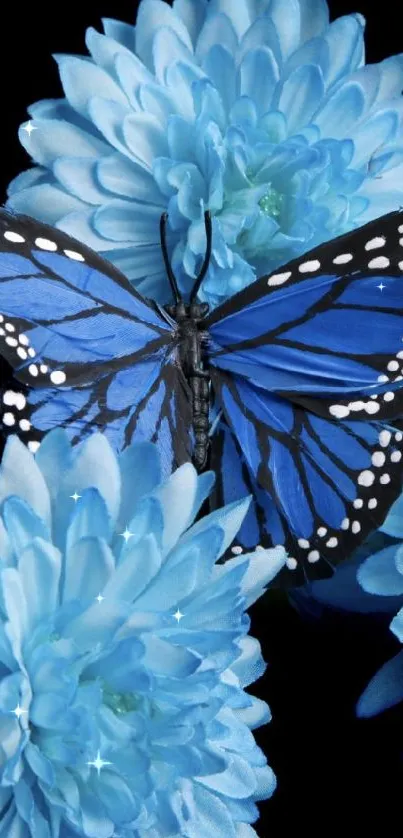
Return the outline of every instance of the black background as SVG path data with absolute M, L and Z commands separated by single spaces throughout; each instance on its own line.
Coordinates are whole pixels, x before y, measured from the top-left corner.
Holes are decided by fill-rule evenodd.
M 251 690 L 270 703 L 273 714 L 272 724 L 257 732 L 257 737 L 278 777 L 278 789 L 272 800 L 262 804 L 257 830 L 261 837 L 287 835 L 296 830 L 313 835 L 327 836 L 340 830 L 361 835 L 366 831 L 372 832 L 380 826 L 383 835 L 390 835 L 401 822 L 403 730 L 403 713 L 399 707 L 373 720 L 357 720 L 354 715 L 354 705 L 366 684 L 379 665 L 397 651 L 399 646 L 388 630 L 388 620 L 328 613 L 320 622 L 302 618 L 291 606 L 283 594 L 269 594 L 252 611 L 252 631 L 261 641 L 269 670 Z M 61 92 L 56 66 L 50 55 L 60 52 L 85 54 L 84 29 L 90 25 L 100 28 L 100 19 L 105 16 L 134 22 L 137 4 L 128 0 L 84 0 L 80 3 L 9 3 L 2 7 L 0 66 L 1 91 L 0 166 L 0 202 L 5 200 L 7 182 L 30 164 L 17 138 L 17 126 L 27 118 L 26 106 L 39 99 L 57 97 Z M 403 50 L 403 32 L 400 21 L 399 4 L 392 0 L 375 3 L 334 0 L 330 3 L 331 17 L 359 11 L 367 18 L 367 62 L 375 62 Z

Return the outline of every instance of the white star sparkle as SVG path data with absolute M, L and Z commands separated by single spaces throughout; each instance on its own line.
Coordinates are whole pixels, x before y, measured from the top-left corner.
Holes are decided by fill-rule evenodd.
M 22 130 L 26 131 L 29 136 L 31 136 L 31 134 L 34 130 L 38 130 L 34 125 L 33 127 L 31 120 L 29 120 L 27 124 L 28 125 L 23 126 L 23 128 Z
M 377 289 L 378 287 L 381 291 L 386 287 L 381 281 L 380 285 L 377 286 Z
M 22 708 L 19 703 L 18 703 L 16 707 L 10 712 L 14 713 L 18 720 L 20 719 L 20 718 L 23 714 L 28 712 L 28 711 Z
M 75 491 L 73 495 L 72 495 L 69 497 L 75 501 L 73 502 L 77 502 L 82 496 L 80 495 Z
M 124 532 L 120 534 L 124 539 L 127 544 L 128 540 L 134 535 L 126 526 L 126 528 Z
M 184 616 L 184 614 L 179 611 L 181 610 L 177 609 L 177 611 L 172 616 L 177 620 L 178 624 L 180 621 Z
M 99 593 L 97 597 L 96 596 L 96 600 L 100 603 L 104 600 L 104 597 Z
M 92 766 L 97 770 L 99 776 L 102 768 L 109 765 L 112 765 L 112 763 L 108 761 L 104 761 L 101 757 L 99 749 L 95 760 L 87 762 L 87 765 Z

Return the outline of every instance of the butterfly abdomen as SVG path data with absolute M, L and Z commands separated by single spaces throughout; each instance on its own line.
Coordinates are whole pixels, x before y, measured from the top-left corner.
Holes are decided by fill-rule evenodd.
M 180 362 L 190 388 L 192 396 L 192 421 L 194 436 L 193 462 L 198 471 L 202 471 L 206 464 L 209 444 L 209 412 L 210 378 L 209 372 L 204 368 L 204 347 L 206 335 L 201 326 L 207 308 L 205 304 L 192 304 L 188 306 L 183 303 L 179 304 L 171 310 L 179 328 L 179 352 Z
M 205 467 L 209 443 L 209 377 L 208 373 L 203 370 L 198 370 L 189 380 L 193 401 L 193 425 L 195 441 L 193 456 L 194 465 L 199 472 Z

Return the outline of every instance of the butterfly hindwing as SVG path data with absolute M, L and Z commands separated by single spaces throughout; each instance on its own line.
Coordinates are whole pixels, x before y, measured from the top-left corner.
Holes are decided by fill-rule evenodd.
M 250 549 L 250 540 L 258 536 L 255 543 L 266 546 L 284 543 L 289 554 L 288 569 L 299 571 L 305 579 L 326 575 L 329 569 L 348 556 L 367 534 L 382 522 L 390 506 L 401 491 L 403 466 L 402 449 L 403 434 L 380 422 L 348 421 L 338 423 L 317 416 L 236 376 L 214 375 L 212 380 L 227 424 L 237 442 L 221 431 L 217 443 L 220 447 L 222 460 L 221 489 L 227 499 L 244 494 L 244 486 L 254 495 L 253 508 L 239 541 L 243 548 Z

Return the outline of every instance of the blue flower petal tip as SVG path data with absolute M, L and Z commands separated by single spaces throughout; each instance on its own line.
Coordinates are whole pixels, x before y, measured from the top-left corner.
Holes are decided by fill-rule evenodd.
M 364 20 L 361 15 L 348 15 L 330 23 L 326 0 L 293 0 L 292 15 L 279 3 L 250 4 L 249 0 L 219 3 L 202 0 L 176 0 L 171 8 L 158 0 L 140 2 L 136 28 L 114 20 L 103 20 L 104 34 L 88 29 L 86 41 L 89 57 L 56 55 L 65 98 L 38 102 L 29 109 L 30 122 L 22 124 L 19 137 L 36 167 L 18 177 L 9 187 L 9 206 L 61 228 L 109 258 L 143 294 L 167 303 L 169 292 L 156 233 L 161 211 L 168 210 L 170 222 L 169 247 L 182 292 L 190 291 L 205 250 L 203 212 L 207 207 L 213 215 L 213 257 L 200 297 L 213 307 L 265 274 L 317 245 L 399 207 L 403 166 L 403 131 L 400 117 L 403 80 L 403 56 L 396 56 L 371 67 L 364 64 Z
M 113 838 L 155 838 L 185 836 L 225 838 L 256 834 L 250 825 L 258 818 L 257 802 L 272 795 L 276 779 L 251 731 L 270 720 L 268 705 L 244 689 L 264 673 L 265 666 L 258 641 L 248 635 L 247 605 L 261 595 L 286 558 L 283 548 L 235 557 L 224 564 L 216 564 L 246 511 L 247 501 L 195 522 L 195 517 L 212 484 L 212 476 L 198 477 L 192 465 L 184 466 L 161 485 L 158 452 L 153 445 L 133 444 L 118 459 L 103 436 L 96 433 L 78 447 L 71 446 L 64 433 L 57 429 L 46 436 L 35 456 L 15 437 L 8 441 L 0 470 L 0 712 L 2 728 L 0 766 L 0 835 L 30 838 Z

